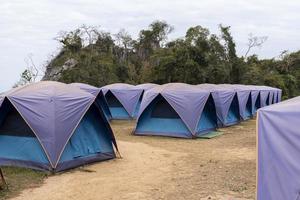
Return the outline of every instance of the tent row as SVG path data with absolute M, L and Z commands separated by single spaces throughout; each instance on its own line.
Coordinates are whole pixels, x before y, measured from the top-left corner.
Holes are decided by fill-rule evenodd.
M 259 108 L 281 101 L 281 90 L 279 89 L 263 86 L 228 85 L 226 84 L 219 85 L 209 84 L 191 85 L 180 83 L 171 83 L 163 85 L 157 86 L 144 92 L 137 118 L 137 125 L 134 134 L 139 135 L 156 135 L 189 138 L 199 137 L 217 129 L 219 127 L 224 127 L 236 124 L 242 120 L 246 120 L 253 117 Z
M 281 101 L 281 89 L 263 86 L 240 85 L 220 84 L 221 85 L 209 84 L 201 84 L 196 87 L 210 92 L 217 106 L 224 104 L 225 110 L 233 100 L 235 104 L 239 104 L 239 108 L 240 116 L 237 117 L 228 121 L 224 118 L 224 110 L 222 105 L 218 110 L 222 110 L 223 112 L 218 112 L 218 116 L 221 120 L 221 124 L 226 125 L 234 124 L 236 122 L 231 120 L 236 120 L 240 117 L 244 120 L 248 119 L 254 115 L 257 109 Z M 143 98 L 145 92 L 156 87 L 165 87 L 155 84 L 149 83 L 137 85 L 133 85 L 121 83 L 117 83 L 98 88 L 93 88 L 97 94 L 102 91 L 109 108 L 106 112 L 110 119 L 137 119 L 139 111 Z M 91 86 L 76 83 L 76 85 L 82 88 L 91 90 Z M 189 84 L 175 83 L 170 84 L 185 85 Z M 181 90 L 189 90 L 189 88 L 181 88 Z M 233 111 L 234 105 L 229 111 Z M 235 117 L 230 113 L 229 113 L 231 117 Z M 165 90 L 168 90 L 168 86 Z
M 115 152 L 118 148 L 115 138 L 109 123 L 109 119 L 130 119 L 137 118 L 137 125 L 134 133 L 138 135 L 158 135 L 191 138 L 200 136 L 214 130 L 218 127 L 231 125 L 252 117 L 258 108 L 281 101 L 281 90 L 262 86 L 220 85 L 203 84 L 199 85 L 191 85 L 180 83 L 172 83 L 163 85 L 145 84 L 134 86 L 126 84 L 114 84 L 99 88 L 80 83 L 67 84 L 49 81 L 44 81 L 13 89 L 0 95 L 0 166 L 17 166 L 57 172 L 89 163 L 116 158 Z

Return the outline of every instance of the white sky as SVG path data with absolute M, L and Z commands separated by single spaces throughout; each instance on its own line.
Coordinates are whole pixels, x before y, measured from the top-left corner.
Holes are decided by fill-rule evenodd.
M 184 1 L 174 0 L 128 0 L 124 1 L 108 0 L 104 1 L 98 0 L 0 0 L 0 91 L 8 89 L 19 79 L 19 74 L 27 67 L 23 59 L 31 52 L 36 65 L 41 66 L 48 60 L 50 55 L 58 51 L 58 43 L 53 39 L 60 30 L 71 30 L 83 24 L 98 26 L 107 31 L 115 33 L 123 27 L 135 38 L 139 30 L 145 28 L 153 21 L 157 19 L 166 21 L 175 27 L 174 32 L 170 35 L 170 39 L 183 36 L 188 27 L 199 25 L 206 27 L 213 33 L 218 33 L 218 24 L 231 25 L 231 31 L 237 44 L 237 50 L 240 55 L 244 55 L 249 32 L 259 36 L 265 35 L 269 37 L 262 49 L 255 49 L 255 53 L 262 58 L 271 58 L 277 56 L 284 50 L 294 51 L 300 49 L 300 28 L 299 24 L 300 16 L 300 0 L 253 0 L 249 1 L 243 0 L 188 0 Z

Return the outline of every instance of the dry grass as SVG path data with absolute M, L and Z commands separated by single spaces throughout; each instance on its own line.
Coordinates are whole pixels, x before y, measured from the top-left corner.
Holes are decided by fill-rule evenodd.
M 6 179 L 7 185 L 8 186 L 2 186 L 2 188 L 0 191 L 0 200 L 3 200 L 8 198 L 11 197 L 17 196 L 22 190 L 32 188 L 39 186 L 43 183 L 43 181 L 47 176 L 47 174 L 45 173 L 33 170 L 21 168 L 11 167 L 2 167 L 3 172 Z

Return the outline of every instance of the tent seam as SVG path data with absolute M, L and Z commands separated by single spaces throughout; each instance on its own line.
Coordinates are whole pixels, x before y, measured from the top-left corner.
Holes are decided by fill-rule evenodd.
M 119 99 L 113 92 L 110 88 L 108 91 L 110 91 L 114 96 L 121 104 L 129 116 L 132 118 L 132 117 L 128 110 L 127 109 Z M 106 93 L 107 93 L 107 92 L 106 91 Z
M 193 137 L 194 135 L 194 133 L 193 132 L 186 122 L 183 118 L 176 110 L 170 103 L 166 98 L 166 97 L 163 96 L 163 94 L 161 94 L 162 96 L 174 110 L 180 117 L 180 118 L 184 123 L 186 127 L 187 127 L 192 135 Z
M 61 151 L 58 158 L 57 159 L 56 163 L 55 161 L 55 167 L 53 168 L 56 168 L 62 155 L 62 154 L 64 151 L 70 139 L 73 135 L 75 131 L 79 125 L 83 118 L 87 112 L 88 110 L 95 101 L 96 97 L 94 96 L 93 95 L 93 100 L 91 102 L 87 107 L 85 111 L 80 118 L 80 119 L 72 131 L 70 135 L 66 141 L 66 142 Z
M 197 120 L 197 122 L 194 132 L 196 133 L 191 133 L 195 136 L 197 132 L 197 128 L 200 122 L 201 116 L 202 118 L 203 111 L 209 98 L 211 94 L 209 93 L 208 97 L 206 99 L 203 109 L 202 109 L 200 114 Z

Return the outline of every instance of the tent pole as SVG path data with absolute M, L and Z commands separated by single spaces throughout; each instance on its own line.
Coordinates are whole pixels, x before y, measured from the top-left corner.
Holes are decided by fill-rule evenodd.
M 119 159 L 122 159 L 122 157 L 119 151 L 118 150 L 116 151 L 119 157 Z

